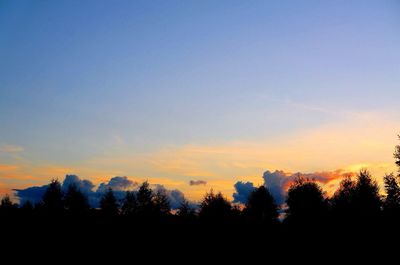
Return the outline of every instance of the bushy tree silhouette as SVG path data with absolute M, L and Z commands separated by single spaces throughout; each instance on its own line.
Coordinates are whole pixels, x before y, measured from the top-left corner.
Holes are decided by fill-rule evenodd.
M 129 216 L 131 217 L 135 215 L 136 214 L 138 205 L 135 193 L 132 191 L 126 191 L 125 197 L 121 208 L 121 214 L 125 216 Z
M 278 216 L 278 208 L 274 201 L 273 197 L 265 186 L 261 186 L 257 188 L 250 194 L 243 213 L 248 218 L 254 220 L 270 223 L 276 223 Z
M 201 203 L 199 207 L 199 217 L 204 220 L 215 221 L 226 221 L 232 218 L 232 205 L 220 192 L 216 194 L 212 190 L 206 194 Z
M 339 188 L 335 193 L 331 200 L 332 210 L 333 213 L 336 218 L 344 219 L 347 221 L 363 219 L 365 221 L 378 217 L 381 211 L 381 207 L 382 203 L 378 185 L 367 170 L 361 170 L 358 174 L 354 182 L 350 177 L 346 177 L 341 183 Z M 389 176 L 387 180 L 388 181 L 392 180 Z
M 100 201 L 100 208 L 104 216 L 112 217 L 118 215 L 119 210 L 119 206 L 116 198 L 112 189 L 110 188 L 108 188 L 108 189 L 104 194 Z
M 88 212 L 90 208 L 87 197 L 80 191 L 76 184 L 70 184 L 68 188 L 64 198 L 64 203 L 66 208 L 69 212 L 70 214 L 77 215 L 85 215 L 83 214 L 89 213 Z
M 62 213 L 64 209 L 63 197 L 63 193 L 61 189 L 61 185 L 59 181 L 57 179 L 53 179 L 48 186 L 43 197 L 42 203 L 41 206 L 45 213 L 48 214 L 54 215 L 58 215 Z
M 288 193 L 286 203 L 288 207 L 286 211 L 287 215 L 286 220 L 289 222 L 297 222 L 303 225 L 305 222 L 314 223 L 318 222 L 327 214 L 327 201 L 325 200 L 324 193 L 320 186 L 313 180 L 305 178 L 298 176 L 288 190 Z

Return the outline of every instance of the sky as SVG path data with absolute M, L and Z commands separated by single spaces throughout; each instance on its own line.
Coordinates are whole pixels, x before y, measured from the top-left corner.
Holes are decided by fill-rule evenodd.
M 396 171 L 392 156 L 400 125 L 400 2 L 395 0 L 279 1 L 61 1 L 14 1 L 0 0 L 0 195 L 28 187 L 44 185 L 51 179 L 73 174 L 99 185 L 116 176 L 126 176 L 133 181 L 145 181 L 182 191 L 189 199 L 198 200 L 210 189 L 221 191 L 230 199 L 235 191 L 234 184 L 240 181 L 263 185 L 265 172 L 281 171 L 288 176 L 294 173 L 345 173 L 367 168 L 379 179 L 386 173 Z M 330 181 L 322 184 L 334 185 Z

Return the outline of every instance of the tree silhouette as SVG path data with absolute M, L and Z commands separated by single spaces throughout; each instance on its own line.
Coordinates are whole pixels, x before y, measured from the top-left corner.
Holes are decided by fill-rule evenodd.
M 57 179 L 53 179 L 50 183 L 43 196 L 42 203 L 42 207 L 47 214 L 57 215 L 62 213 L 64 209 L 63 196 L 60 183 Z
M 347 219 L 354 215 L 354 205 L 353 200 L 355 194 L 356 182 L 351 179 L 351 175 L 347 175 L 340 183 L 339 187 L 330 200 L 331 204 L 332 211 L 334 216 L 341 219 L 345 218 Z
M 108 189 L 104 194 L 100 201 L 100 206 L 102 213 L 106 216 L 112 217 L 117 215 L 119 210 L 119 206 L 114 194 L 113 190 L 110 188 L 108 188 Z
M 299 176 L 295 180 L 293 184 L 289 188 L 286 202 L 288 207 L 287 212 L 287 221 L 292 222 L 304 223 L 304 221 L 310 222 L 314 223 L 319 221 L 327 212 L 327 203 L 324 197 L 324 194 L 320 186 L 313 180 L 307 179 Z
M 146 181 L 142 183 L 142 184 L 139 188 L 137 194 L 137 210 L 138 216 L 143 218 L 147 218 L 153 215 L 155 210 L 154 197 L 153 191 L 150 187 L 149 183 Z
M 165 189 L 159 189 L 156 193 L 154 197 L 154 202 L 156 214 L 161 217 L 169 215 L 171 210 L 170 203 L 166 193 Z
M 122 215 L 127 216 L 133 216 L 136 214 L 138 205 L 135 193 L 132 191 L 127 191 L 125 195 L 121 209 L 121 211 Z
M 17 205 L 12 202 L 8 194 L 7 194 L 1 199 L 0 208 L 0 215 L 3 216 L 10 216 L 15 213 L 18 207 L 17 206 Z
M 193 208 L 191 207 L 189 202 L 185 199 L 183 199 L 177 211 L 177 216 L 178 216 L 185 219 L 193 218 L 195 216 L 195 212 Z
M 84 214 L 88 212 L 90 208 L 89 206 L 87 197 L 80 191 L 76 184 L 72 183 L 68 188 L 64 198 L 64 203 L 66 208 L 71 214 L 76 215 L 80 215 Z
M 385 199 L 384 202 L 384 212 L 386 216 L 393 217 L 400 217 L 400 191 L 399 178 L 398 176 L 394 176 L 394 174 L 387 174 L 384 178 L 384 182 L 386 194 L 387 194 Z
M 361 170 L 358 174 L 354 192 L 354 209 L 357 215 L 361 217 L 376 217 L 380 214 L 381 204 L 381 198 L 379 194 L 379 188 L 376 182 L 372 178 L 371 174 L 366 170 Z
M 28 215 L 32 214 L 34 209 L 33 204 L 29 201 L 24 202 L 21 206 L 20 209 L 23 214 Z
M 199 208 L 199 217 L 205 220 L 218 221 L 225 221 L 229 220 L 232 216 L 232 208 L 231 204 L 220 192 L 216 194 L 212 190 L 206 194 L 201 203 Z
M 265 186 L 261 186 L 252 191 L 249 196 L 248 201 L 244 210 L 244 215 L 249 218 L 253 220 L 261 221 L 271 223 L 276 223 L 278 216 L 278 208 L 274 201 L 273 197 Z
M 395 147 L 395 151 L 393 155 L 394 155 L 395 161 L 395 163 L 398 167 L 398 171 L 400 176 L 400 145 L 396 145 Z M 400 135 L 398 135 L 398 139 L 400 140 Z

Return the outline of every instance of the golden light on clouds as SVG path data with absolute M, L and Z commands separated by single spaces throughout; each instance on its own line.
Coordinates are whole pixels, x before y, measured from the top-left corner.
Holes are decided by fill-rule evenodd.
M 312 128 L 289 132 L 273 138 L 263 139 L 241 140 L 209 144 L 191 144 L 166 147 L 154 152 L 137 154 L 127 151 L 105 155 L 99 155 L 72 165 L 34 165 L 28 161 L 0 165 L 0 181 L 3 185 L 16 185 L 19 189 L 23 183 L 41 185 L 55 177 L 61 179 L 67 174 L 76 174 L 83 178 L 91 179 L 96 185 L 116 175 L 129 177 L 137 181 L 149 180 L 150 183 L 162 184 L 169 188 L 176 188 L 182 190 L 189 198 L 199 200 L 211 187 L 215 190 L 224 192 L 226 196 L 230 197 L 234 190 L 233 185 L 237 180 L 250 181 L 258 185 L 263 184 L 262 175 L 264 171 L 282 170 L 286 172 L 338 172 L 337 179 L 341 176 L 340 172 L 356 172 L 363 168 L 368 168 L 381 184 L 382 175 L 396 170 L 393 160 L 393 153 L 394 147 L 397 143 L 397 134 L 400 124 L 394 116 L 380 113 L 362 113 L 360 114 L 348 114 L 339 121 Z M 207 185 L 189 186 L 189 180 L 205 180 Z M 337 183 L 335 176 L 330 182 L 325 183 L 331 190 Z M 19 178 L 21 182 L 15 181 Z

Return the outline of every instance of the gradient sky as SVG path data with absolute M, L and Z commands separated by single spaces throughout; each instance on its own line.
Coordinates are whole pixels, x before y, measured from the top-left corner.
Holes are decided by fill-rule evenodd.
M 289 172 L 352 171 L 367 166 L 378 176 L 394 170 L 392 155 L 400 125 L 400 2 L 395 0 L 324 1 L 5 1 L 0 2 L 0 194 L 15 188 L 44 184 L 52 177 L 62 178 L 68 172 L 98 183 L 112 176 L 127 176 L 181 189 L 191 198 L 198 199 L 204 191 L 213 187 L 231 196 L 234 181 L 247 179 L 262 184 L 262 173 L 267 170 L 283 170 Z M 189 180 L 206 180 L 206 186 L 189 186 Z

